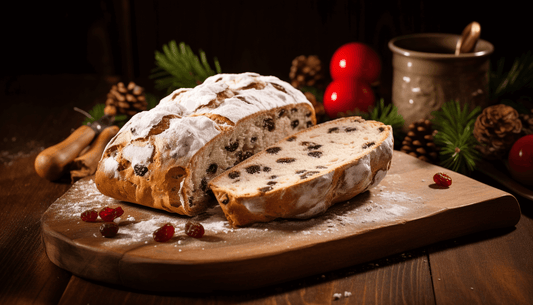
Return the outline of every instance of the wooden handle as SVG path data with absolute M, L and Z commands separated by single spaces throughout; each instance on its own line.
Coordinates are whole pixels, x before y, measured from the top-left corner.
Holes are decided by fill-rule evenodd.
M 59 179 L 63 175 L 68 164 L 77 157 L 82 150 L 90 144 L 96 134 L 92 128 L 86 125 L 83 125 L 77 129 L 67 138 L 63 141 L 42 151 L 37 157 L 34 164 L 37 174 L 41 177 L 51 181 Z
M 117 134 L 119 130 L 119 126 L 109 126 L 101 132 L 90 146 L 85 154 L 81 155 L 75 159 L 72 163 L 71 170 L 71 177 L 72 183 L 84 177 L 91 175 L 95 173 L 100 159 L 105 148 L 109 141 Z

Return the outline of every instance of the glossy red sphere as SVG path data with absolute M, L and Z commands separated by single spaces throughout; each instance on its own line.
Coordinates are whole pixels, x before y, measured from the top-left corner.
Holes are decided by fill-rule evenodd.
M 370 47 L 365 44 L 356 42 L 352 42 L 344 45 L 337 49 L 330 62 L 330 73 L 333 80 L 344 78 L 354 78 L 364 80 L 370 84 L 378 80 L 381 70 L 381 62 L 377 53 Z
M 533 135 L 527 135 L 517 140 L 513 145 L 509 153 L 508 160 L 509 165 L 509 169 L 513 177 L 520 182 L 529 185 L 533 185 Z
M 353 112 L 357 109 L 362 112 L 368 112 L 370 106 L 374 105 L 375 101 L 375 95 L 369 84 L 359 79 L 347 78 L 343 78 L 331 82 L 326 89 L 324 96 L 324 108 L 327 114 L 331 118 L 337 118 L 338 113 L 341 112 L 345 113 L 349 111 Z

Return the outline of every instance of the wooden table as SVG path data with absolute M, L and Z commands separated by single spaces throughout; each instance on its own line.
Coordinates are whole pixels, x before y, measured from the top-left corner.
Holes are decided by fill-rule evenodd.
M 483 232 L 435 244 L 371 262 L 298 280 L 280 285 L 251 291 L 205 294 L 181 293 L 153 293 L 100 284 L 74 276 L 51 263 L 46 255 L 41 239 L 40 224 L 41 216 L 53 202 L 70 188 L 70 181 L 50 182 L 37 176 L 33 167 L 34 158 L 41 150 L 66 138 L 72 130 L 78 127 L 84 117 L 73 110 L 75 106 L 89 111 L 94 104 L 103 102 L 110 87 L 118 79 L 79 75 L 27 76 L 2 80 L 0 143 L 0 205 L 0 304 L 182 304 L 234 304 L 444 304 L 533 304 L 533 202 L 517 196 L 522 210 L 522 216 L 516 227 Z M 498 187 L 497 183 L 477 173 L 473 178 Z M 333 297 L 337 292 L 342 295 L 338 300 Z

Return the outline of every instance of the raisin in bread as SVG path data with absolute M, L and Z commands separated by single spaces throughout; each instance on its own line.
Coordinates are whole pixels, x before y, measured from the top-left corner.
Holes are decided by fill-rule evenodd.
M 257 222 L 267 222 L 277 218 L 309 218 L 323 212 L 335 203 L 347 200 L 377 185 L 384 177 L 390 167 L 393 153 L 393 136 L 391 127 L 375 121 L 366 121 L 358 117 L 348 117 L 320 124 L 290 136 L 252 157 L 212 180 L 209 185 L 216 197 L 230 224 L 234 226 L 242 226 Z
M 207 183 L 217 175 L 291 134 L 316 124 L 314 108 L 301 92 L 285 82 L 271 76 L 263 76 L 253 73 L 221 74 L 210 77 L 202 84 L 192 89 L 179 89 L 163 99 L 153 109 L 135 115 L 108 144 L 99 163 L 95 179 L 96 185 L 102 194 L 118 199 L 185 215 L 196 215 L 206 210 L 211 203 L 217 205 Z

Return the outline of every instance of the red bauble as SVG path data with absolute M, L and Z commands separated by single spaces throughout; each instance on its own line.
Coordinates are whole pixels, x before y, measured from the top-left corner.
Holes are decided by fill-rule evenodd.
M 335 80 L 330 83 L 326 89 L 324 96 L 324 109 L 330 118 L 336 118 L 339 112 L 355 111 L 357 109 L 362 112 L 368 112 L 370 106 L 374 105 L 375 99 L 374 93 L 369 85 L 364 81 L 359 80 L 357 79 L 346 78 Z
M 517 140 L 513 145 L 509 153 L 508 160 L 509 165 L 509 169 L 513 177 L 518 181 L 528 185 L 533 185 L 533 135 L 527 135 Z
M 334 53 L 330 62 L 330 71 L 331 77 L 335 80 L 343 78 L 354 78 L 364 80 L 369 83 L 377 81 L 381 72 L 381 62 L 377 53 L 370 47 L 362 43 L 352 42 L 342 46 Z

